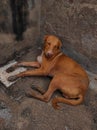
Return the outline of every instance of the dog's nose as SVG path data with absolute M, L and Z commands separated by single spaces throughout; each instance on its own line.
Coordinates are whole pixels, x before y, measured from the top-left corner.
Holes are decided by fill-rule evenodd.
M 52 51 L 48 51 L 46 54 L 47 57 L 49 58 L 53 56 L 53 55 Z

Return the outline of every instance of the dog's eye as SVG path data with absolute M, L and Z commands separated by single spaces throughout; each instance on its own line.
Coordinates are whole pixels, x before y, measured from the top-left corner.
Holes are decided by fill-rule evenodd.
M 53 48 L 58 49 L 59 49 L 59 46 L 56 46 Z
M 49 42 L 46 43 L 50 46 L 52 44 Z

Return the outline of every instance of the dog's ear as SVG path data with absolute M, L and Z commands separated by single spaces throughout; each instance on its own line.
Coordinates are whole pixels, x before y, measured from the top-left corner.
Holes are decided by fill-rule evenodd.
M 50 35 L 45 35 L 44 38 L 44 43 L 46 41 L 49 36 Z
M 44 50 L 46 46 L 45 41 L 46 43 L 48 36 L 49 38 L 49 35 L 45 35 L 44 37 L 44 41 L 43 50 Z
M 59 39 L 58 41 L 60 50 L 62 47 L 62 43 Z

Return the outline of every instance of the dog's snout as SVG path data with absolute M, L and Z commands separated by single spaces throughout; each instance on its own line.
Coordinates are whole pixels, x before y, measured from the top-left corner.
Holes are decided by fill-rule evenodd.
M 49 58 L 53 56 L 53 52 L 52 51 L 48 51 L 46 54 L 47 57 Z

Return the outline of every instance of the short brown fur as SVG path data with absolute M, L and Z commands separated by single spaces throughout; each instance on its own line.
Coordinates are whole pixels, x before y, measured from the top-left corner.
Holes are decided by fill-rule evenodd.
M 48 102 L 50 99 L 52 95 L 56 90 L 60 90 L 63 94 L 63 97 L 57 97 L 52 100 L 52 104 L 55 109 L 59 109 L 61 107 L 56 103 L 65 103 L 71 105 L 77 105 L 82 103 L 84 99 L 84 97 L 89 85 L 89 80 L 87 75 L 84 69 L 75 61 L 64 54 L 60 51 L 62 44 L 60 40 L 55 36 L 51 35 L 47 35 L 44 39 L 45 43 L 44 44 L 44 48 L 41 55 L 37 57 L 37 60 L 39 61 L 33 62 L 22 62 L 15 65 L 8 69 L 7 71 L 9 71 L 12 69 L 14 69 L 19 66 L 28 66 L 37 67 L 37 69 L 33 70 L 28 70 L 12 77 L 9 77 L 9 80 L 12 81 L 16 79 L 17 78 L 27 76 L 50 76 L 52 77 L 52 81 L 51 81 L 47 91 L 43 94 L 36 94 L 36 92 L 34 90 L 27 92 L 27 95 L 38 99 L 42 101 Z

